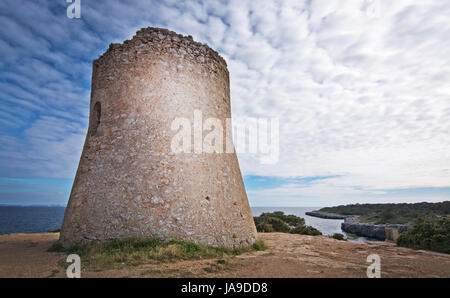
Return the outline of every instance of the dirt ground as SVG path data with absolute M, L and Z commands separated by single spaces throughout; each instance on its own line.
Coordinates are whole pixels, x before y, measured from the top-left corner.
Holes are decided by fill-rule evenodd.
M 418 251 L 398 247 L 394 244 L 382 242 L 358 243 L 340 241 L 322 236 L 309 236 L 278 233 L 259 233 L 260 238 L 265 242 L 267 249 L 263 251 L 247 253 L 227 260 L 217 259 L 186 261 L 158 264 L 148 264 L 132 267 L 126 267 L 119 269 L 99 271 L 87 271 L 82 269 L 82 277 L 253 277 L 257 278 L 280 277 L 366 277 L 366 269 L 369 264 L 365 261 L 369 254 L 378 254 L 381 259 L 381 277 L 450 277 L 450 255 L 426 251 Z M 46 251 L 59 236 L 56 232 L 44 234 L 22 234 L 0 235 L 0 277 L 65 277 L 65 270 L 63 264 L 67 256 L 62 253 L 55 253 Z

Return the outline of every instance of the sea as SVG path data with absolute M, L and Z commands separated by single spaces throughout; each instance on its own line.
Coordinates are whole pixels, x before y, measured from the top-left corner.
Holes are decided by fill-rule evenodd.
M 305 224 L 313 227 L 321 231 L 323 235 L 330 236 L 336 233 L 342 234 L 349 240 L 347 241 L 356 242 L 377 241 L 378 240 L 370 238 L 362 237 L 357 237 L 353 235 L 349 235 L 341 229 L 341 225 L 345 220 L 333 219 L 327 219 L 309 216 L 304 213 L 308 212 L 321 209 L 323 207 L 251 207 L 253 216 L 258 216 L 265 212 L 270 212 L 281 211 L 288 215 L 295 215 L 305 219 Z
M 0 234 L 23 233 L 39 233 L 57 230 L 60 229 L 64 215 L 65 207 L 29 206 L 0 206 Z
M 60 229 L 64 215 L 65 207 L 59 207 L 53 206 L 49 207 L 45 206 L 0 206 L 0 234 L 25 233 L 41 233 Z M 326 219 L 308 216 L 304 213 L 320 209 L 320 207 L 252 207 L 253 216 L 258 216 L 264 212 L 282 211 L 286 214 L 292 214 L 304 218 L 306 224 L 314 227 L 320 231 L 325 235 L 332 235 L 335 233 L 341 233 L 348 237 L 349 241 L 364 242 L 371 239 L 367 239 L 363 237 L 353 238 L 341 230 L 341 224 L 344 220 Z

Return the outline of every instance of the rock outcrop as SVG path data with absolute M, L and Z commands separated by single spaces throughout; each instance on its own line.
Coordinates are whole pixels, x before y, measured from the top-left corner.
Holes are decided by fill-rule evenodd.
M 400 233 L 408 229 L 409 225 L 391 224 L 383 224 L 379 225 L 368 223 L 361 223 L 358 216 L 351 216 L 346 218 L 341 225 L 341 229 L 346 232 L 354 234 L 358 236 L 371 238 L 384 241 L 386 238 L 386 234 L 385 232 L 386 228 L 395 229 Z
M 310 216 L 327 219 L 344 219 L 348 217 L 348 216 L 331 213 L 322 212 L 318 211 L 312 211 L 310 212 L 306 212 L 305 214 Z
M 361 237 L 365 237 L 384 241 L 386 238 L 386 228 L 393 229 L 397 230 L 400 233 L 408 229 L 409 225 L 391 224 L 386 224 L 378 225 L 370 223 L 360 223 L 359 216 L 349 215 L 343 215 L 318 211 L 305 212 L 306 215 L 327 219 L 339 219 L 344 221 L 341 225 L 341 229 L 345 232 L 354 234 Z

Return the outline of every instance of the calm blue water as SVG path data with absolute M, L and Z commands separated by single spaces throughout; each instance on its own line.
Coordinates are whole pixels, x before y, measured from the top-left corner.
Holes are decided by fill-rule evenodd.
M 62 223 L 65 207 L 40 207 L 34 206 L 30 207 L 8 206 L 0 206 L 0 234 L 23 233 L 39 233 L 59 229 Z M 347 234 L 341 230 L 341 224 L 344 220 L 335 220 L 318 218 L 305 215 L 305 212 L 320 209 L 319 207 L 314 208 L 302 207 L 251 207 L 253 216 L 258 216 L 264 212 L 282 211 L 286 214 L 292 214 L 304 218 L 307 225 L 313 226 L 319 230 L 325 235 L 332 235 L 335 233 Z M 362 237 L 351 241 L 365 241 L 366 239 Z
M 305 212 L 307 212 L 320 209 L 322 207 L 260 207 L 251 207 L 253 216 L 259 216 L 261 213 L 266 212 L 283 211 L 287 215 L 295 215 L 304 218 L 306 225 L 312 226 L 320 231 L 325 235 L 332 235 L 335 233 L 344 233 L 341 229 L 341 224 L 344 220 L 335 220 L 318 218 L 305 215 Z
M 31 207 L 7 206 L 0 206 L 0 234 L 21 233 L 36 233 L 45 232 L 58 229 L 61 227 L 65 209 L 65 207 L 40 207 L 35 206 Z
M 304 213 L 319 209 L 322 207 L 251 207 L 253 216 L 259 216 L 261 213 L 266 212 L 283 211 L 287 215 L 295 215 L 304 218 L 306 224 L 315 228 L 322 232 L 322 234 L 331 236 L 335 233 L 340 233 L 348 237 L 347 233 L 343 232 L 341 228 L 341 223 L 345 220 L 326 219 L 309 216 Z M 362 242 L 370 240 L 364 237 L 359 237 L 354 239 L 348 238 L 351 242 Z

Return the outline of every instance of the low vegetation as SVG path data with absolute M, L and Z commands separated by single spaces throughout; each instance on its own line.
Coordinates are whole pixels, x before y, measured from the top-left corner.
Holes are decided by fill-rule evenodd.
M 347 239 L 349 239 L 354 240 L 359 238 L 359 236 L 355 234 L 347 232 L 346 231 Z
M 337 240 L 346 241 L 345 236 L 343 234 L 339 233 L 335 233 L 330 237 Z
M 285 215 L 282 211 L 277 211 L 272 213 L 263 213 L 259 216 L 254 218 L 255 224 L 258 232 L 278 232 L 298 234 L 309 235 L 322 235 L 322 233 L 318 230 L 313 227 L 305 225 L 305 221 L 303 218 L 292 215 Z
M 138 239 L 131 238 L 129 239 L 113 240 L 105 242 L 95 242 L 78 245 L 65 249 L 57 242 L 48 250 L 52 252 L 64 252 L 79 255 L 85 268 L 94 269 L 102 269 L 119 268 L 125 266 L 134 266 L 146 263 L 156 263 L 169 262 L 179 260 L 188 260 L 217 258 L 226 259 L 247 252 L 263 250 L 265 249 L 264 243 L 260 240 L 256 242 L 250 247 L 235 249 L 230 249 L 222 247 L 211 247 L 189 242 L 179 241 L 162 241 L 156 238 Z
M 370 222 L 378 224 L 384 224 L 388 223 L 393 224 L 401 224 L 412 223 L 417 218 L 423 216 L 450 216 L 450 201 L 446 201 L 439 203 L 419 203 L 409 204 L 405 203 L 401 204 L 358 204 L 323 208 L 319 210 L 323 212 L 334 213 L 342 215 L 360 215 L 360 222 Z
M 445 253 L 450 253 L 450 220 L 448 217 L 424 216 L 419 218 L 415 221 L 413 226 L 406 231 L 401 233 L 397 241 L 397 245 L 415 249 L 422 249 L 435 251 Z

